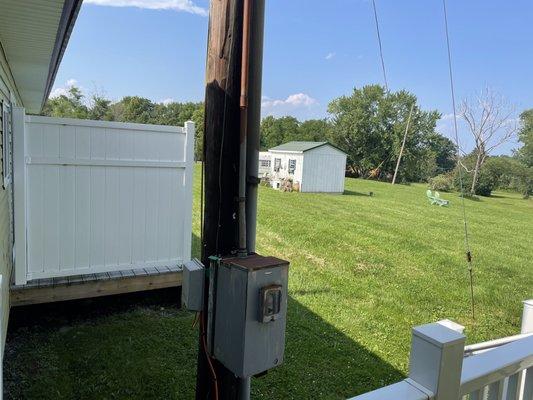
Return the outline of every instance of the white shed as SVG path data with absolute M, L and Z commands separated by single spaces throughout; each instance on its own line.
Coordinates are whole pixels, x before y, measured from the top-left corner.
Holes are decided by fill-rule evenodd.
M 300 191 L 305 192 L 344 193 L 344 188 L 346 161 L 347 154 L 327 142 L 314 142 L 292 141 L 270 149 L 269 150 L 271 157 L 271 177 L 274 182 L 288 178 L 292 178 L 294 183 L 299 185 Z

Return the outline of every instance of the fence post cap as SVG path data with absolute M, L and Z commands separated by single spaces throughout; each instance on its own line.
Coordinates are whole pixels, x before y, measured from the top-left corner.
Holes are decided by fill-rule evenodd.
M 444 319 L 444 320 L 437 321 L 437 324 L 439 324 L 455 331 L 460 333 L 464 333 L 465 327 L 453 321 L 448 319 Z
M 441 348 L 442 348 L 454 345 L 460 342 L 464 342 L 466 338 L 462 333 L 457 332 L 457 331 L 438 323 L 432 323 L 419 326 L 413 328 L 413 335 L 429 342 Z
M 524 300 L 523 302 L 524 306 L 529 306 L 533 307 L 533 299 L 527 299 L 529 300 Z

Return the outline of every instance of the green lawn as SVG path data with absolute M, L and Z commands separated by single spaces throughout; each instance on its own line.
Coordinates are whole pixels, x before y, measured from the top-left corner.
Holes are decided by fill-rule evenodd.
M 476 320 L 471 319 L 468 274 L 464 259 L 464 241 L 460 199 L 454 194 L 442 194 L 452 202 L 449 208 L 430 206 L 425 198 L 425 185 L 398 186 L 370 181 L 347 179 L 345 195 L 282 193 L 266 188 L 260 189 L 258 252 L 291 260 L 286 358 L 284 365 L 262 378 L 253 380 L 253 398 L 276 399 L 342 399 L 401 379 L 407 370 L 410 330 L 414 325 L 450 318 L 466 326 L 469 343 L 518 333 L 522 300 L 533 297 L 533 202 L 514 194 L 502 193 L 478 201 L 466 200 L 475 270 Z M 30 399 L 193 399 L 196 335 L 191 314 L 176 309 L 176 290 L 159 293 L 26 308 L 13 312 L 5 358 L 7 398 Z M 199 177 L 197 173 L 195 191 L 195 236 L 199 230 Z M 199 244 L 196 235 L 195 252 Z

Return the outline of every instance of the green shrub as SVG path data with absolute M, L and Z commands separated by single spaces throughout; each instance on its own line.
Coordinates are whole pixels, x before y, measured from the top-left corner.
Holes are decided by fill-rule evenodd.
M 444 192 L 448 192 L 454 190 L 454 179 L 452 174 L 441 174 L 436 176 L 429 179 L 428 183 L 431 190 L 435 190 Z
M 489 197 L 493 190 L 497 189 L 498 179 L 489 168 L 482 167 L 480 171 L 478 177 L 477 183 L 475 187 L 475 195 Z M 465 193 L 469 194 L 472 185 L 473 177 L 473 172 L 467 172 L 463 170 L 462 173 L 463 185 L 463 189 Z M 458 170 L 455 175 L 454 181 L 456 189 L 460 191 L 460 175 Z

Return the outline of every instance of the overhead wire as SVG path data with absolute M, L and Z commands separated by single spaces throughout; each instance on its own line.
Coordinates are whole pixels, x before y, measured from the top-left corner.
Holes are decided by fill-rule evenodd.
M 372 0 L 374 14 L 376 29 L 377 37 L 379 45 L 379 50 L 380 56 L 383 75 L 385 88 L 388 93 L 388 89 L 389 91 L 388 84 L 386 70 L 385 66 L 382 43 L 380 29 L 378 16 L 376 4 L 375 0 Z
M 459 168 L 459 177 L 461 196 L 463 224 L 464 226 L 464 241 L 466 257 L 469 275 L 472 319 L 475 319 L 475 304 L 474 291 L 473 268 L 472 254 L 470 246 L 468 223 L 466 211 L 463 173 L 461 168 Z M 457 151 L 457 162 L 459 163 L 461 158 L 459 137 L 458 133 L 457 112 L 455 96 L 455 89 L 452 63 L 450 39 L 448 23 L 448 15 L 447 11 L 446 0 L 442 0 L 443 4 L 443 10 L 445 27 L 447 50 L 449 75 L 451 95 L 453 111 L 454 132 Z

